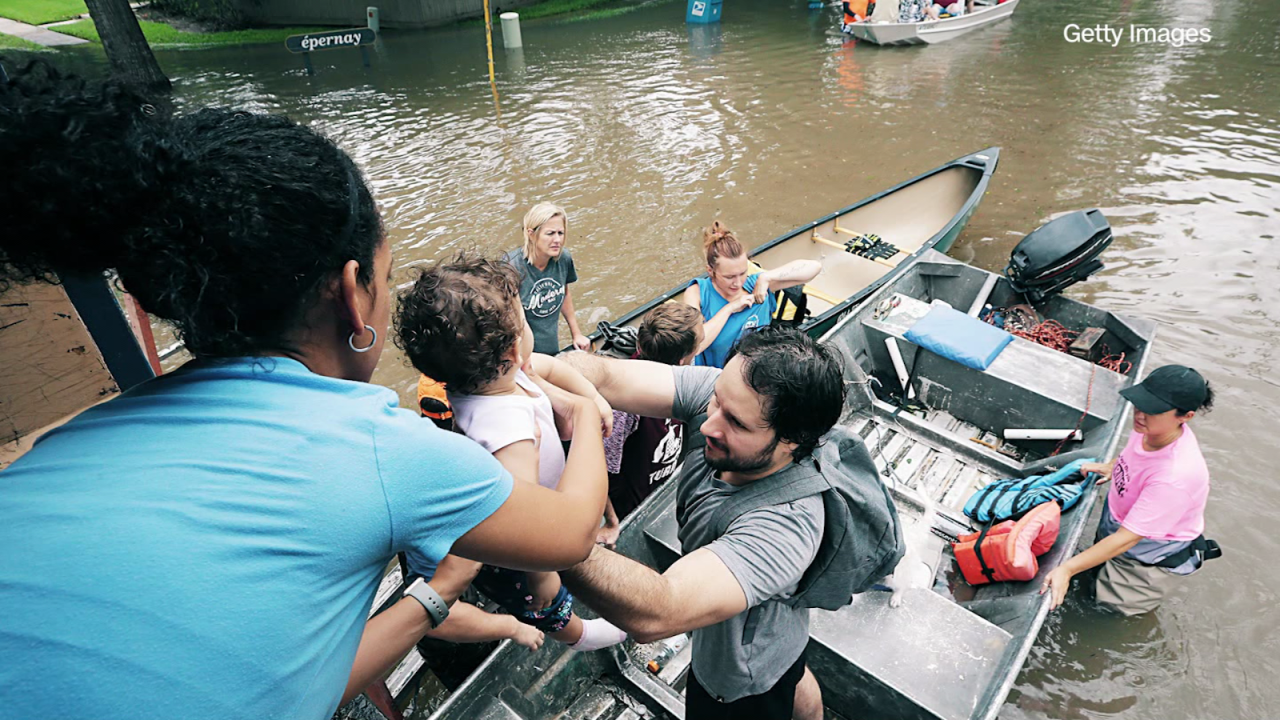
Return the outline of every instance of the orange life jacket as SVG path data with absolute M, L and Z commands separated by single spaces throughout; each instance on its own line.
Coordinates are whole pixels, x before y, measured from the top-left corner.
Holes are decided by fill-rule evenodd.
M 869 0 L 844 0 L 843 4 L 845 24 L 850 24 L 861 21 L 867 17 L 867 11 Z
M 1050 501 L 1033 508 L 1017 521 L 1007 520 L 976 533 L 961 535 L 953 546 L 953 551 L 967 583 L 974 586 L 996 581 L 1028 581 L 1035 577 L 1039 569 L 1037 557 L 1052 548 L 1058 536 L 1061 513 L 1058 503 Z
M 421 415 L 430 419 L 436 424 L 444 429 L 452 429 L 453 423 L 453 414 L 446 393 L 445 385 L 425 375 L 420 375 L 417 390 L 417 399 Z

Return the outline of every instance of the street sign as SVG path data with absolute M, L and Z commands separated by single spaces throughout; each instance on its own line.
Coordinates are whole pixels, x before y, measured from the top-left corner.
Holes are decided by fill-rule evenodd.
M 314 51 L 343 48 L 353 48 L 373 44 L 376 40 L 375 30 L 365 27 L 289 36 L 284 43 L 289 51 L 295 53 L 306 53 Z

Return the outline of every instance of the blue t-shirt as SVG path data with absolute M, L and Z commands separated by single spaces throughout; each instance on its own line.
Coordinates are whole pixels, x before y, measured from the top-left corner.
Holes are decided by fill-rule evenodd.
M 743 335 L 757 328 L 767 326 L 777 308 L 777 301 L 774 293 L 770 292 L 765 303 L 753 305 L 730 316 L 716 339 L 701 353 L 695 359 L 695 365 L 723 368 L 731 349 Z M 705 322 L 710 320 L 728 303 L 714 287 L 709 277 L 700 277 L 693 281 L 699 287 L 701 312 Z M 742 287 L 746 293 L 753 293 L 760 272 L 748 277 Z
M 187 368 L 152 380 L 48 433 L 0 477 L 0 705 L 12 718 L 109 718 L 154 717 L 219 720 L 231 717 L 327 719 L 339 703 L 379 580 L 394 552 L 412 549 L 435 565 L 457 539 L 495 511 L 511 493 L 512 479 L 494 458 L 474 443 L 398 408 L 397 394 L 383 387 L 315 375 L 293 359 L 237 359 Z

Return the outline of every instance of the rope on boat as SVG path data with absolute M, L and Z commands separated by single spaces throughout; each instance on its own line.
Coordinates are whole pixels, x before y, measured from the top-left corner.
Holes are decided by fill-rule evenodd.
M 1080 335 L 1079 331 L 1070 330 L 1056 320 L 1051 319 L 1040 321 L 1035 311 L 1024 305 L 1017 305 L 1006 308 L 998 308 L 986 315 L 985 322 L 1000 327 L 1014 335 L 1069 355 L 1070 344 Z M 1109 347 L 1104 344 L 1100 346 L 1102 356 L 1094 364 L 1125 376 L 1132 368 L 1132 363 L 1125 359 L 1125 353 L 1112 354 Z

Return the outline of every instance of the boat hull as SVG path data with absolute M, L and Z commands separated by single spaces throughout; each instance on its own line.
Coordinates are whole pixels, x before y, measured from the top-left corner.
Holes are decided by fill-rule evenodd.
M 1156 330 L 1153 322 L 1118 315 L 1058 296 L 1041 305 L 1044 315 L 1072 327 L 1104 327 L 1111 348 L 1125 352 L 1134 364 L 1126 376 L 1018 338 L 983 372 L 904 346 L 926 411 L 904 411 L 862 391 L 871 376 L 881 386 L 895 382 L 883 339 L 898 338 L 938 299 L 958 308 L 970 307 L 991 286 L 989 301 L 998 307 L 1022 302 L 1004 278 L 988 285 L 991 274 L 929 250 L 913 258 L 898 277 L 843 317 L 821 340 L 844 357 L 850 393 L 840 424 L 861 436 L 892 494 L 915 558 L 933 557 L 934 587 L 907 591 L 899 608 L 888 607 L 888 593 L 870 591 L 836 612 L 812 610 L 807 660 L 821 686 L 828 716 L 942 720 L 995 720 L 1046 619 L 1050 598 L 1038 592 L 1044 576 L 1071 556 L 1085 534 L 1100 492 L 1091 482 L 1074 508 L 1063 513 L 1058 542 L 1042 558 L 1034 580 L 970 587 L 960 579 L 948 544 L 934 534 L 949 527 L 971 531 L 960 509 L 973 491 L 998 478 L 1030 476 L 1078 459 L 1114 456 L 1129 427 L 1130 411 L 1117 392 L 1142 375 Z M 638 646 L 582 655 L 550 642 L 534 654 L 508 641 L 433 714 L 431 720 L 635 717 L 683 718 L 683 666 L 665 668 L 657 678 L 643 671 Z M 676 483 L 668 482 L 623 521 L 616 550 L 661 572 L 681 556 L 674 508 Z M 1029 446 L 1017 457 L 971 441 L 998 432 L 1014 421 L 1040 427 L 1082 426 L 1085 439 L 1053 457 L 1048 446 Z M 882 299 L 901 296 L 887 314 L 876 312 Z M 922 510 L 933 504 L 933 517 Z
M 849 27 L 848 32 L 856 38 L 876 45 L 893 46 L 935 44 L 952 40 L 969 33 L 1008 19 L 1016 9 L 1019 0 L 1008 0 L 1007 2 L 979 10 L 959 17 L 913 23 L 881 23 L 859 22 Z

